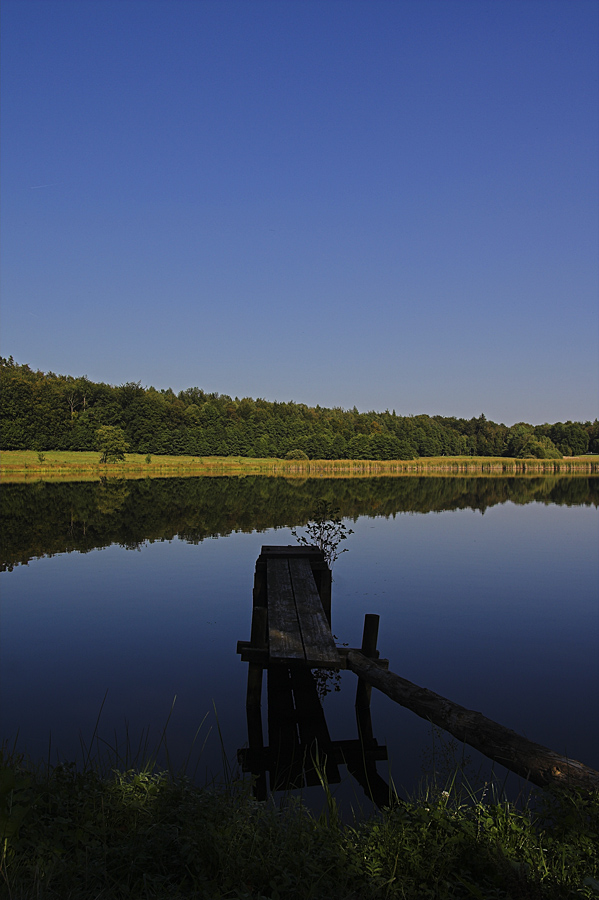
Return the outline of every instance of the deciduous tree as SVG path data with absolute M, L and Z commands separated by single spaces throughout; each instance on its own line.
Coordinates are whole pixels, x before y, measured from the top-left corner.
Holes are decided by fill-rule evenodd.
M 98 449 L 101 451 L 100 463 L 106 463 L 123 461 L 125 452 L 129 449 L 129 445 L 126 440 L 124 431 L 120 427 L 104 425 L 98 428 L 96 432 Z

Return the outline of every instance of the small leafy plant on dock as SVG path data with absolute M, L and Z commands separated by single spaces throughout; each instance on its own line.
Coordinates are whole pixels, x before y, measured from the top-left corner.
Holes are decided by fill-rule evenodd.
M 320 498 L 317 502 L 313 520 L 306 525 L 307 535 L 299 535 L 296 528 L 291 529 L 291 532 L 301 546 L 316 546 L 322 550 L 328 567 L 332 569 L 333 564 L 341 553 L 347 552 L 348 548 L 339 549 L 339 544 L 353 534 L 353 529 L 347 527 L 341 518 L 340 509 L 325 498 Z M 338 692 L 340 688 L 340 673 L 338 669 L 318 668 L 313 671 L 317 692 L 321 701 L 332 691 Z
M 347 527 L 340 517 L 340 509 L 324 498 L 320 498 L 317 502 L 313 518 L 305 527 L 307 535 L 299 534 L 297 529 L 293 528 L 291 532 L 300 545 L 307 546 L 316 546 L 323 551 L 327 565 L 331 568 L 341 553 L 346 552 L 348 548 L 339 549 L 339 545 L 353 533 L 353 529 Z

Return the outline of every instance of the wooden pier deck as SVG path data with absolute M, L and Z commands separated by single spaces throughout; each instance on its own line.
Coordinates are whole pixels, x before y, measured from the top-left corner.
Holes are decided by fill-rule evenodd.
M 390 802 L 390 788 L 376 771 L 376 761 L 387 759 L 387 748 L 378 744 L 372 733 L 369 704 L 370 687 L 360 682 L 356 706 L 357 739 L 333 740 L 330 735 L 312 670 L 334 671 L 347 667 L 348 648 L 337 648 L 331 630 L 331 574 L 321 550 L 315 547 L 264 545 L 256 564 L 250 641 L 238 641 L 237 650 L 242 660 L 249 663 L 246 705 L 249 747 L 237 751 L 243 772 L 251 772 L 256 778 L 254 789 L 258 799 L 265 799 L 267 773 L 271 790 L 286 790 L 318 784 L 323 771 L 330 784 L 340 783 L 339 765 L 345 765 L 375 803 L 387 806 Z M 372 661 L 384 666 L 388 661 L 377 660 L 376 641 L 379 616 L 369 616 L 361 651 Z M 263 673 L 267 671 L 267 708 L 268 746 L 264 745 L 261 707 Z
M 251 637 L 249 641 L 238 640 L 237 651 L 243 661 L 266 667 L 273 664 L 306 666 L 311 669 L 345 669 L 350 648 L 336 646 L 331 630 L 331 575 L 322 551 L 316 547 L 264 545 L 257 561 L 254 581 Z M 382 668 L 388 668 L 388 660 L 380 659 L 376 646 L 376 633 L 378 629 L 378 616 L 366 616 L 365 629 L 365 643 L 358 649 Z
M 268 664 L 302 665 L 311 668 L 335 668 L 339 666 L 338 653 L 331 631 L 330 618 L 331 577 L 322 552 L 314 548 L 264 546 L 256 564 L 251 641 L 238 643 L 238 651 L 244 661 Z
M 300 663 L 310 667 L 335 667 L 338 663 L 337 650 L 316 585 L 308 557 L 289 555 L 278 559 L 276 555 L 267 559 L 268 629 L 268 642 L 270 662 Z
M 315 752 L 325 763 L 327 776 L 332 784 L 338 780 L 337 766 L 343 762 L 378 805 L 396 800 L 376 771 L 376 761 L 386 759 L 386 750 L 373 737 L 370 716 L 370 693 L 373 686 L 404 707 L 440 727 L 503 766 L 541 787 L 553 784 L 595 791 L 599 786 L 599 772 L 536 743 L 481 715 L 388 671 L 388 660 L 380 659 L 376 648 L 379 616 L 366 614 L 361 649 L 337 647 L 331 631 L 331 575 L 322 552 L 317 547 L 264 546 L 256 564 L 250 641 L 238 641 L 237 650 L 243 660 L 249 663 L 246 705 L 249 748 L 238 751 L 243 770 L 255 773 L 257 794 L 265 797 L 266 771 L 270 773 L 271 789 L 313 783 L 318 774 L 309 768 Z M 333 741 L 329 735 L 311 669 L 333 670 L 349 668 L 359 677 L 355 702 L 359 740 Z M 268 671 L 268 727 L 270 746 L 264 747 L 261 710 L 263 671 Z

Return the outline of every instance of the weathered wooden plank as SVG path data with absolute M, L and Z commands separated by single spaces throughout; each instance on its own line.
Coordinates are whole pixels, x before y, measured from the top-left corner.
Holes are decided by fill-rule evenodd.
M 324 611 L 330 626 L 331 620 L 331 573 L 321 549 L 315 546 L 281 545 L 264 545 L 256 566 L 256 572 L 261 567 L 265 567 L 268 558 L 295 558 L 300 557 L 309 559 L 312 571 Z
M 237 645 L 237 652 L 241 657 L 241 661 L 246 662 L 253 662 L 261 664 L 265 666 L 270 662 L 274 662 L 278 663 L 280 660 L 271 660 L 268 654 L 268 650 L 257 649 L 251 646 L 251 641 L 238 640 Z M 337 647 L 337 660 L 332 668 L 347 669 L 347 655 L 355 649 L 360 653 L 360 648 Z M 372 661 L 381 668 L 387 670 L 389 667 L 389 660 L 385 658 L 380 658 Z M 313 668 L 317 668 L 316 664 Z
M 335 668 L 338 664 L 338 655 L 336 646 L 331 633 L 330 627 L 325 615 L 312 573 L 309 560 L 305 558 L 289 558 L 289 568 L 295 603 L 307 663 L 314 666 Z
M 588 767 L 576 760 L 567 758 L 541 745 L 535 743 L 486 717 L 481 713 L 467 709 L 427 689 L 420 687 L 393 673 L 384 671 L 358 651 L 352 649 L 347 656 L 347 667 L 398 703 L 444 729 L 457 738 L 475 748 L 491 759 L 539 786 L 560 785 L 588 790 L 599 790 L 599 772 Z
M 269 641 L 270 658 L 303 661 L 305 657 L 289 570 L 289 564 L 286 558 L 275 558 L 267 560 L 268 619 Z
M 264 557 L 306 557 L 315 557 L 321 560 L 325 558 L 322 550 L 315 546 L 289 545 L 264 545 L 261 549 L 261 556 Z
M 257 649 L 252 647 L 249 641 L 238 641 L 237 646 L 237 652 L 240 656 L 242 661 L 259 665 L 264 669 L 270 661 L 267 649 Z

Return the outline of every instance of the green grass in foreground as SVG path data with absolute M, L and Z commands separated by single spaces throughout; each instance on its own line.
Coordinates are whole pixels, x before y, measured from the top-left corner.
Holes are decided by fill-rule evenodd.
M 103 776 L 92 767 L 79 772 L 72 764 L 35 769 L 6 751 L 0 758 L 0 896 L 15 900 L 34 898 L 41 900 L 151 900 L 155 898 L 274 900 L 369 900 L 373 898 L 566 898 L 599 896 L 599 795 L 587 799 L 576 794 L 545 795 L 542 807 L 520 811 L 506 802 L 461 794 L 453 789 L 429 789 L 419 801 L 391 809 L 367 820 L 344 824 L 324 785 L 324 812 L 318 817 L 296 802 L 260 804 L 252 798 L 248 784 L 230 783 L 218 788 L 200 789 L 185 778 L 138 768 Z

